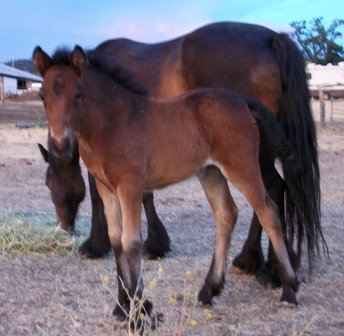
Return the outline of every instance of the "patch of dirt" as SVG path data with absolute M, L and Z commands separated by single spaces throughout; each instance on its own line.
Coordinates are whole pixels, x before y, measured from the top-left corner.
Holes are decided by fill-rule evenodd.
M 336 122 L 325 128 L 319 128 L 319 152 L 321 172 L 322 202 L 322 223 L 331 258 L 329 262 L 321 258 L 315 263 L 312 275 L 306 277 L 298 292 L 299 305 L 293 308 L 279 302 L 280 290 L 263 289 L 252 276 L 234 274 L 230 267 L 232 259 L 240 250 L 246 236 L 251 215 L 251 209 L 236 190 L 231 189 L 239 209 L 239 217 L 232 240 L 225 286 L 222 295 L 215 300 L 214 305 L 206 309 L 198 306 L 195 299 L 195 294 L 201 286 L 210 264 L 215 236 L 214 220 L 197 179 L 192 179 L 155 193 L 157 210 L 172 239 L 172 251 L 164 261 L 143 261 L 143 273 L 147 295 L 154 301 L 156 311 L 164 313 L 164 321 L 153 334 L 160 335 L 343 335 L 344 325 L 344 189 L 343 178 L 344 156 L 344 123 Z M 17 257 L 0 258 L 0 335 L 123 335 L 127 334 L 122 324 L 114 321 L 112 314 L 116 296 L 115 263 L 112 254 L 101 260 L 81 260 L 76 253 L 65 255 L 40 255 L 30 254 Z M 47 188 L 44 184 L 46 165 L 40 155 L 36 142 L 46 143 L 47 130 L 38 128 L 18 129 L 13 124 L 34 122 L 43 117 L 41 105 L 5 103 L 0 105 L 0 211 L 26 211 L 32 216 L 53 215 L 54 211 Z M 81 207 L 77 226 L 89 231 L 90 205 L 88 197 Z M 143 232 L 145 236 L 145 219 L 143 215 Z M 109 277 L 109 282 L 104 282 L 104 276 Z M 318 120 L 316 105 L 314 109 Z

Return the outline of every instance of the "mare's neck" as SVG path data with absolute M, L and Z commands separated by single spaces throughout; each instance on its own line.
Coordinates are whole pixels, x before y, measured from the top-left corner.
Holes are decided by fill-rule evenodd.
M 114 81 L 106 75 L 93 69 L 85 69 L 82 77 L 85 93 L 85 100 L 83 108 L 79 110 L 79 114 L 77 120 L 75 129 L 79 136 L 89 140 L 96 127 L 100 128 L 108 124 L 115 131 L 117 125 L 124 125 L 125 121 L 132 118 L 137 111 L 137 105 L 144 109 L 147 105 L 148 97 L 134 93 Z

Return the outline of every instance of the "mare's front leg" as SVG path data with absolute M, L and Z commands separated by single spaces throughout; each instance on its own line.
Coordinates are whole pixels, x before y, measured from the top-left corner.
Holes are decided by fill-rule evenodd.
M 170 251 L 170 239 L 166 230 L 164 226 L 160 220 L 156 212 L 154 204 L 153 192 L 143 192 L 143 196 L 142 200 L 147 219 L 148 232 L 148 236 L 143 245 L 143 255 L 148 259 L 156 259 L 160 257 L 164 257 L 166 253 Z
M 84 257 L 89 258 L 99 258 L 108 252 L 111 248 L 111 244 L 108 235 L 108 229 L 105 215 L 103 202 L 99 194 L 97 189 L 95 180 L 93 176 L 88 172 L 89 185 L 91 201 L 92 209 L 92 213 L 91 230 L 89 238 L 81 245 L 79 249 L 79 253 Z
M 201 183 L 214 215 L 216 223 L 216 239 L 214 252 L 210 268 L 207 275 L 203 286 L 198 295 L 198 300 L 204 304 L 211 304 L 212 297 L 220 294 L 222 289 L 223 289 L 225 278 L 227 253 L 230 245 L 231 236 L 237 217 L 238 211 L 228 188 L 227 181 L 217 167 L 212 166 L 202 169 L 197 175 Z

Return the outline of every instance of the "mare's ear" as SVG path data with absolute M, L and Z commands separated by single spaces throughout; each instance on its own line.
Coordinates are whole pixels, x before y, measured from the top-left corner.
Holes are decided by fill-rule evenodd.
M 48 150 L 41 144 L 39 143 L 37 144 L 44 160 L 48 163 L 48 158 L 49 154 Z
M 38 45 L 34 50 L 32 60 L 33 58 L 33 63 L 35 68 L 39 74 L 40 74 L 43 78 L 46 71 L 50 66 L 52 62 L 51 59 L 48 54 L 46 54 Z
M 80 46 L 76 45 L 70 56 L 71 61 L 72 65 L 76 68 L 79 74 L 80 75 L 86 62 L 86 56 L 83 50 Z

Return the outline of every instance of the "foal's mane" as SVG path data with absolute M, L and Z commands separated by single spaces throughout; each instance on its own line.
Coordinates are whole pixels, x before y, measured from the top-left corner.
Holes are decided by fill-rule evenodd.
M 103 57 L 94 50 L 90 50 L 86 52 L 87 66 L 91 67 L 96 70 L 104 74 L 117 83 L 117 84 L 122 86 L 126 89 L 136 94 L 143 95 L 148 95 L 147 89 L 142 85 L 135 81 L 133 73 L 125 69 L 118 64 L 109 64 L 104 57 Z M 72 66 L 71 62 L 70 57 L 71 50 L 65 47 L 61 47 L 56 49 L 52 56 L 52 65 L 61 65 Z

